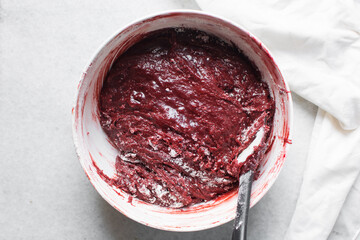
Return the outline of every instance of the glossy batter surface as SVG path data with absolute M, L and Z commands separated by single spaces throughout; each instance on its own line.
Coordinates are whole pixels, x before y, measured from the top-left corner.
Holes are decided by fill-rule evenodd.
M 275 108 L 267 84 L 261 81 L 261 76 L 254 65 L 234 47 L 227 44 L 215 37 L 202 32 L 188 29 L 166 29 L 152 33 L 136 44 L 116 60 L 104 82 L 100 97 L 100 119 L 101 125 L 111 141 L 120 152 L 116 160 L 117 179 L 111 179 L 112 184 L 142 200 L 162 206 L 178 208 L 214 198 L 237 187 L 239 175 L 249 169 L 257 170 L 259 162 L 266 149 Z M 238 163 L 237 157 L 251 142 L 260 126 L 266 129 L 266 137 L 245 163 Z

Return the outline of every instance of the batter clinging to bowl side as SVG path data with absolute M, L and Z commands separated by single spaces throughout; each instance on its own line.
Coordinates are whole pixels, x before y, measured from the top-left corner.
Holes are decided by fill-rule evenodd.
M 212 199 L 237 187 L 239 175 L 249 169 L 256 171 L 260 160 L 268 145 L 275 107 L 267 85 L 261 79 L 261 75 L 255 66 L 236 48 L 211 35 L 195 30 L 181 28 L 157 30 L 136 44 L 118 58 L 110 70 L 104 82 L 100 97 L 100 120 L 102 127 L 119 152 L 116 162 L 117 177 L 108 182 L 144 201 L 162 206 L 177 208 Z M 257 131 L 261 126 L 265 129 L 266 135 L 261 144 L 244 163 L 238 163 L 237 157 L 253 140 Z

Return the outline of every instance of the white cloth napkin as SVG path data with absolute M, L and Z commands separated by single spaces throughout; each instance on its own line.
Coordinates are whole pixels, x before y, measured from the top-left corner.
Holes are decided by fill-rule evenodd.
M 360 179 L 356 183 L 360 170 L 360 2 L 348 0 L 320 0 L 316 1 L 308 0 L 297 1 L 285 0 L 273 0 L 269 1 L 255 0 L 250 1 L 240 0 L 196 0 L 202 10 L 225 16 L 243 26 L 259 38 L 269 48 L 293 91 L 320 107 L 319 108 L 313 132 L 301 190 L 295 211 L 285 237 L 286 240 L 299 239 L 309 240 L 336 239 L 355 239 L 360 236 L 360 198 L 355 198 L 360 195 Z M 353 212 L 349 209 L 359 209 Z

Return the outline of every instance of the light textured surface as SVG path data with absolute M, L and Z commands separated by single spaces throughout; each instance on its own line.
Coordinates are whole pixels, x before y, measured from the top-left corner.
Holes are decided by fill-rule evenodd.
M 229 239 L 231 235 L 232 223 L 205 231 L 186 233 L 174 233 L 148 228 L 129 219 L 116 211 L 99 196 L 86 177 L 78 161 L 73 147 L 71 125 L 71 109 L 77 84 L 83 69 L 99 46 L 119 28 L 140 17 L 154 12 L 178 8 L 199 8 L 191 1 L 169 0 L 145 1 L 51 1 L 39 0 L 20 1 L 0 0 L 0 150 L 0 239 L 160 239 Z M 294 210 L 298 195 L 308 147 L 316 111 L 316 107 L 294 94 L 294 128 L 293 145 L 279 178 L 268 193 L 250 212 L 249 239 L 281 239 L 284 235 Z

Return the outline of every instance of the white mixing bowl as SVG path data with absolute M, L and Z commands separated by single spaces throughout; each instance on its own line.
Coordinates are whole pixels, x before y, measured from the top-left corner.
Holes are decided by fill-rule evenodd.
M 130 195 L 107 184 L 97 172 L 101 171 L 109 177 L 114 177 L 116 173 L 115 166 L 115 159 L 117 155 L 117 151 L 109 141 L 99 122 L 98 100 L 103 81 L 116 58 L 138 41 L 147 33 L 163 28 L 176 27 L 185 27 L 198 29 L 217 36 L 226 41 L 234 43 L 246 55 L 252 60 L 259 69 L 265 82 L 267 82 L 276 105 L 273 128 L 271 135 L 272 146 L 260 167 L 260 178 L 253 183 L 251 197 L 251 206 L 257 203 L 271 187 L 278 175 L 283 165 L 291 138 L 292 112 L 292 103 L 290 91 L 270 53 L 258 39 L 235 23 L 217 16 L 198 11 L 176 10 L 150 16 L 137 21 L 120 30 L 112 37 L 96 52 L 95 56 L 85 70 L 79 82 L 75 105 L 72 111 L 73 117 L 73 135 L 77 153 L 81 164 L 90 181 L 103 198 L 120 212 L 132 219 L 149 226 L 164 230 L 181 231 L 190 231 L 208 229 L 225 223 L 235 218 L 237 191 L 232 191 L 213 200 L 181 209 L 172 209 L 150 204 L 137 199 L 129 200 Z

